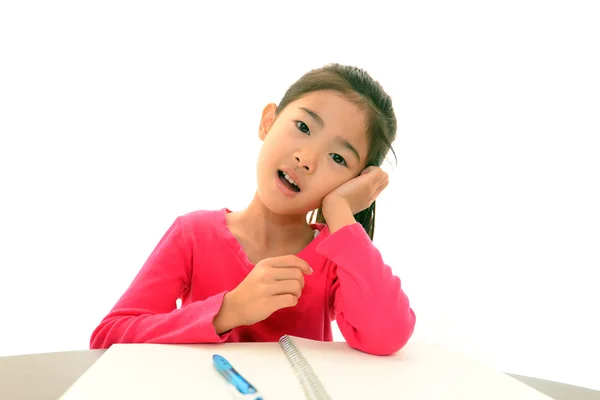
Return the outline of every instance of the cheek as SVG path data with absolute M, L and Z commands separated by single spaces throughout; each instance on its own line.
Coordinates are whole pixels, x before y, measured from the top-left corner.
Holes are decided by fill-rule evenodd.
M 341 174 L 338 170 L 337 173 L 331 172 L 324 177 L 320 179 L 321 190 L 324 196 L 334 190 L 348 181 L 351 177 L 344 176 L 347 174 Z
M 272 163 L 274 156 L 277 152 L 277 149 L 273 141 L 265 141 L 262 145 L 259 152 L 258 157 L 258 161 L 260 165 L 264 165 Z

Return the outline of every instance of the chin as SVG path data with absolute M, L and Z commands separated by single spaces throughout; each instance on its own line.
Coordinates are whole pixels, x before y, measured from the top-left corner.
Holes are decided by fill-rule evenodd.
M 282 202 L 263 202 L 266 208 L 270 210 L 274 214 L 285 216 L 300 215 L 305 215 L 311 210 L 308 210 L 304 207 L 297 207 L 287 206 L 280 203 Z
M 309 206 L 305 204 L 294 204 L 294 200 L 289 200 L 283 199 L 279 196 L 277 196 L 277 193 L 271 194 L 261 193 L 261 191 L 258 191 L 258 196 L 263 205 L 271 212 L 277 215 L 283 215 L 287 216 L 296 215 L 301 215 L 305 216 L 306 214 L 314 209 Z

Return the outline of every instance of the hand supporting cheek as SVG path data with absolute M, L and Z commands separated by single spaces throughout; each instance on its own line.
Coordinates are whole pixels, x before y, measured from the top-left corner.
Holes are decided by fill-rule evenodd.
M 371 166 L 364 169 L 359 176 L 344 183 L 331 192 L 323 199 L 322 208 L 324 216 L 327 220 L 327 213 L 331 213 L 330 210 L 341 205 L 347 205 L 350 209 L 353 215 L 368 208 L 379 195 L 387 186 L 389 182 L 388 174 L 379 167 Z

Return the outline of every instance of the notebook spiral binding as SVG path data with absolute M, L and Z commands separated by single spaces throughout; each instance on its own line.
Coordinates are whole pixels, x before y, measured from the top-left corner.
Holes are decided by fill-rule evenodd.
M 307 399 L 310 400 L 332 400 L 313 370 L 296 346 L 292 338 L 285 335 L 280 338 L 279 342 L 287 358 L 299 381 Z

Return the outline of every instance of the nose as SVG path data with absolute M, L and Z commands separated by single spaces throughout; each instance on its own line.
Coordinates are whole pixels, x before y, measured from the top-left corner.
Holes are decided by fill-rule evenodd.
M 300 157 L 296 156 L 295 158 L 298 163 L 298 166 L 305 169 L 308 172 L 312 171 L 311 170 L 310 166 L 305 164 L 308 164 L 302 161 L 301 161 Z
M 317 164 L 319 161 L 320 154 L 323 154 L 326 143 L 322 140 L 313 139 L 313 140 L 305 142 L 301 144 L 295 149 L 294 156 L 297 163 L 298 167 L 304 169 L 306 173 L 314 173 L 316 169 Z
M 314 156 L 309 153 L 311 152 L 304 150 L 306 151 L 298 152 L 295 156 L 295 158 L 297 162 L 299 167 L 305 169 L 306 172 L 310 172 L 310 173 L 314 172 L 315 166 L 316 161 Z

